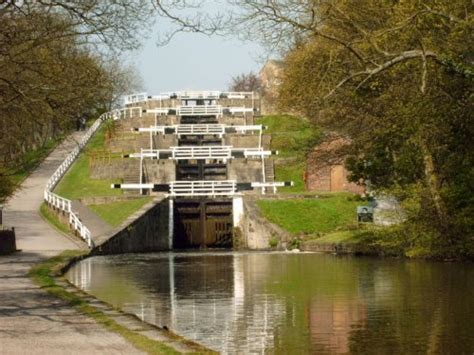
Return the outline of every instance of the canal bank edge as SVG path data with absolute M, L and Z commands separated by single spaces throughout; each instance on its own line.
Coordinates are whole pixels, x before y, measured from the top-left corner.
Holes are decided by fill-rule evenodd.
M 64 251 L 59 255 L 48 259 L 32 266 L 28 274 L 32 280 L 48 293 L 66 302 L 73 308 L 94 320 L 108 330 L 117 333 L 138 349 L 150 354 L 175 354 L 184 353 L 207 354 L 217 354 L 216 352 L 190 340 L 184 338 L 166 329 L 144 322 L 134 314 L 123 312 L 79 289 L 70 283 L 64 278 L 64 274 L 76 263 L 93 255 L 86 251 L 79 251 Z

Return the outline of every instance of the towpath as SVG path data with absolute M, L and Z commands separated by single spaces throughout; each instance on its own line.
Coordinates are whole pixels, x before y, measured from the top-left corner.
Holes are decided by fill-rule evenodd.
M 91 319 L 79 313 L 60 300 L 48 294 L 31 281 L 27 275 L 29 268 L 35 263 L 59 253 L 64 250 L 82 248 L 81 244 L 55 230 L 40 217 L 38 210 L 43 200 L 43 191 L 48 179 L 81 137 L 82 132 L 76 132 L 58 146 L 24 182 L 14 195 L 8 200 L 4 213 L 4 224 L 16 227 L 17 241 L 17 248 L 23 250 L 9 256 L 0 256 L 0 354 L 136 354 L 140 352 L 118 335 L 108 331 Z

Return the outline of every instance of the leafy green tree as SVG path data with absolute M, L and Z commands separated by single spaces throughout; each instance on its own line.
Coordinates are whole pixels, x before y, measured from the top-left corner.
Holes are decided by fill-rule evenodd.
M 245 8 L 240 22 L 272 47 L 282 50 L 285 54 L 285 71 L 279 97 L 282 108 L 303 114 L 328 131 L 335 132 L 350 139 L 351 143 L 339 152 L 348 157 L 347 164 L 355 181 L 361 178 L 369 179 L 376 188 L 412 187 L 417 185 L 419 207 L 415 219 L 424 221 L 426 227 L 435 229 L 446 245 L 456 245 L 464 250 L 473 244 L 472 237 L 474 215 L 472 205 L 474 171 L 473 166 L 473 113 L 472 18 L 473 3 L 460 0 L 444 1 L 388 1 L 362 0 L 298 1 L 289 0 L 280 2 L 238 1 Z

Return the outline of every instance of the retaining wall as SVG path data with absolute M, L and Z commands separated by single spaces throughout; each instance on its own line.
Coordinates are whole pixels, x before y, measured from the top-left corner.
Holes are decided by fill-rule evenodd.
M 150 252 L 164 251 L 169 250 L 169 202 L 167 198 L 162 198 L 153 201 L 145 206 L 138 212 L 128 218 L 123 224 L 121 228 L 109 236 L 99 237 L 96 243 L 96 247 L 90 252 L 94 255 L 103 255 L 129 253 Z

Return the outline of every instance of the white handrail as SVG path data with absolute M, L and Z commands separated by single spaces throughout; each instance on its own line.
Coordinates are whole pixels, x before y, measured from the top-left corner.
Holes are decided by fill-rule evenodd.
M 221 116 L 223 111 L 222 107 L 219 105 L 198 105 L 194 106 L 180 106 L 176 107 L 176 115 L 179 116 L 191 116 L 210 115 L 214 115 Z
M 141 153 L 133 153 L 125 155 L 123 157 L 134 158 L 143 158 L 162 159 L 164 158 L 176 160 L 184 160 L 197 159 L 201 160 L 208 159 L 233 159 L 235 153 L 240 153 L 245 158 L 257 158 L 268 157 L 272 155 L 277 155 L 279 151 L 273 151 L 265 150 L 261 147 L 251 148 L 235 148 L 231 146 L 210 145 L 208 146 L 172 146 L 168 149 L 141 149 Z
M 224 98 L 233 99 L 253 99 L 255 96 L 254 92 L 243 92 L 221 91 L 177 91 L 173 92 L 163 92 L 156 95 L 148 95 L 145 93 L 140 93 L 129 95 L 124 97 L 125 104 L 128 104 L 140 102 L 145 102 L 149 100 L 164 100 L 172 98 L 175 98 L 179 100 L 186 99 L 186 100 L 199 99 L 220 99 Z
M 52 192 L 54 188 L 62 178 L 77 158 L 81 151 L 86 145 L 94 133 L 98 130 L 102 123 L 110 119 L 116 120 L 121 118 L 132 117 L 138 110 L 140 118 L 142 113 L 142 107 L 130 107 L 128 108 L 118 109 L 107 112 L 101 115 L 89 128 L 81 139 L 77 146 L 69 153 L 65 159 L 52 175 L 48 181 L 44 193 L 44 201 L 50 206 L 65 213 L 69 216 L 69 224 L 78 234 L 81 238 L 85 240 L 90 249 L 94 246 L 90 230 L 85 225 L 72 210 L 72 204 L 71 200 L 62 197 Z
M 232 180 L 224 180 L 206 181 L 200 180 L 202 181 L 174 181 L 169 184 L 170 191 L 169 196 L 232 196 L 237 193 L 237 186 L 236 181 Z

